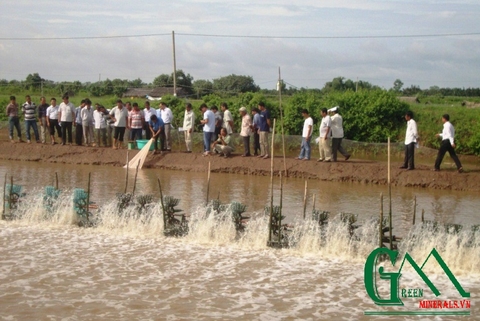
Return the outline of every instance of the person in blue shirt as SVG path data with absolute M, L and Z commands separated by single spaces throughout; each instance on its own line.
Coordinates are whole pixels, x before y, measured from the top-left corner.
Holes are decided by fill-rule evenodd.
M 253 149 L 254 147 L 254 156 L 258 156 L 260 151 L 259 129 L 260 125 L 260 111 L 257 107 L 252 110 L 253 119 L 252 126 L 253 135 L 254 139 Z
M 157 143 L 158 139 L 161 135 L 161 134 L 164 129 L 164 124 L 162 119 L 157 117 L 156 115 L 151 115 L 150 121 L 148 122 L 151 135 L 151 138 L 154 139 L 154 149 L 153 154 L 157 154 Z M 161 146 L 161 150 L 163 150 L 163 147 L 164 143 L 162 139 L 160 141 Z
M 269 153 L 268 134 L 270 130 L 271 122 L 270 117 L 270 113 L 266 108 L 264 102 L 259 102 L 258 107 L 260 110 L 260 125 L 259 130 L 260 148 L 261 154 L 257 157 L 265 159 L 269 158 Z

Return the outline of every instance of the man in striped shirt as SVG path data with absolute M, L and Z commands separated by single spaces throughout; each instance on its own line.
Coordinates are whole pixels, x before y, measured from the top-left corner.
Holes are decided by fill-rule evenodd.
M 36 110 L 37 106 L 31 101 L 31 97 L 28 95 L 24 98 L 26 98 L 26 102 L 22 105 L 22 110 L 24 115 L 26 130 L 27 143 L 31 143 L 30 128 L 33 128 L 34 133 L 35 137 L 37 143 L 40 143 L 38 129 L 37 125 Z
M 144 126 L 145 118 L 144 113 L 139 108 L 138 103 L 134 102 L 136 103 L 133 103 L 133 108 L 129 115 L 130 138 L 131 141 L 140 140 L 142 139 L 142 131 Z

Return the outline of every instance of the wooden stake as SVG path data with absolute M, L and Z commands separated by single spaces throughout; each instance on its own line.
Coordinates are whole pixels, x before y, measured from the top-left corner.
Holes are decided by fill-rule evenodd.
M 139 158 L 138 163 L 136 169 L 134 180 L 134 184 L 132 194 L 133 197 L 135 195 L 136 185 L 137 180 L 137 176 L 140 164 L 140 160 L 141 161 Z
M 281 219 L 283 211 L 282 212 L 283 202 L 283 182 L 282 173 L 281 171 L 279 172 L 280 178 L 280 213 L 279 226 L 281 229 L 282 223 L 282 219 Z M 281 238 L 282 234 L 280 230 L 279 232 L 278 238 L 279 246 L 281 243 Z
M 382 248 L 383 246 L 383 214 L 384 216 L 383 209 L 383 193 L 381 193 L 380 196 L 380 213 L 379 232 L 379 248 Z
M 58 174 L 59 173 L 55 172 L 55 189 L 58 190 Z
M 91 177 L 91 173 L 89 172 L 88 178 L 87 193 L 86 210 L 86 217 L 88 221 L 89 219 L 89 214 L 90 196 L 90 191 Z
M 124 194 L 128 193 L 127 192 L 128 185 L 129 169 L 129 152 L 127 149 L 127 152 L 126 171 L 125 183 Z
M 392 231 L 392 205 L 391 184 L 391 160 L 390 141 L 390 137 L 388 137 L 388 182 L 389 202 L 389 240 L 390 250 L 394 249 L 393 248 Z
M 284 125 L 283 115 L 282 100 L 282 86 L 283 82 L 281 78 L 281 74 L 280 67 L 278 68 L 279 76 L 278 82 L 279 84 L 279 102 L 281 122 L 282 142 L 283 157 L 284 165 L 285 177 L 288 177 L 288 174 L 286 164 L 286 157 L 285 144 Z
M 315 206 L 316 198 L 316 194 L 313 194 L 313 203 L 312 212 L 315 211 Z
M 422 223 L 424 223 L 424 212 L 425 212 L 423 208 L 422 210 L 421 219 Z
M 160 196 L 160 200 L 162 208 L 163 217 L 164 227 L 164 231 L 166 228 L 166 214 L 164 206 L 163 198 L 163 194 L 160 180 L 157 176 L 157 179 L 159 188 Z
M 9 214 L 11 214 L 12 204 L 13 185 L 13 176 L 11 176 L 10 179 L 10 185 L 9 202 Z
M 5 176 L 3 190 L 3 204 L 2 219 L 5 219 L 6 201 L 6 193 L 7 177 L 7 173 L 5 173 Z
M 417 205 L 416 196 L 414 196 L 414 200 L 413 213 L 413 225 L 415 225 L 416 217 L 416 209 Z
M 208 166 L 207 183 L 206 200 L 206 206 L 208 206 L 209 198 L 210 181 L 211 177 L 211 163 L 209 160 Z
M 271 155 L 271 183 L 270 181 L 271 189 L 270 207 L 269 230 L 269 243 L 271 243 L 272 237 L 272 230 L 273 210 L 273 182 L 274 162 L 274 149 L 273 145 L 275 133 L 275 127 L 276 119 L 274 119 L 273 124 L 272 138 Z
M 303 201 L 303 219 L 307 218 L 306 217 L 306 213 L 307 199 L 307 192 L 308 184 L 308 180 L 305 180 L 304 198 Z

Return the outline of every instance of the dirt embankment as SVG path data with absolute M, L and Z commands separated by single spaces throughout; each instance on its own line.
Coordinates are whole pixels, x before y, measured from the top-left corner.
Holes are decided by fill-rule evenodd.
M 33 161 L 50 163 L 71 164 L 123 166 L 126 160 L 127 150 L 114 150 L 110 148 L 95 148 L 91 147 L 32 144 L 20 143 L 0 142 L 0 159 L 15 161 Z M 314 160 L 304 161 L 287 158 L 285 164 L 282 157 L 276 157 L 274 161 L 274 169 L 277 173 L 286 167 L 289 177 L 296 177 L 341 182 L 353 182 L 365 184 L 387 184 L 387 164 L 383 162 L 360 160 L 353 158 L 346 162 L 342 158 L 338 163 L 319 163 Z M 199 153 L 190 154 L 178 152 L 173 152 L 160 155 L 149 155 L 144 166 L 150 168 L 202 172 L 207 171 L 209 160 L 211 164 L 211 171 L 219 173 L 231 173 L 270 176 L 270 160 L 259 159 L 255 157 L 243 157 L 236 155 L 227 159 L 215 156 L 204 157 Z M 472 169 L 460 174 L 453 168 L 435 172 L 431 171 L 432 166 L 418 165 L 414 171 L 407 171 L 399 169 L 400 163 L 393 163 L 391 175 L 393 186 L 417 187 L 452 190 L 480 191 L 480 170 Z M 130 151 L 129 156 L 133 157 L 138 151 Z

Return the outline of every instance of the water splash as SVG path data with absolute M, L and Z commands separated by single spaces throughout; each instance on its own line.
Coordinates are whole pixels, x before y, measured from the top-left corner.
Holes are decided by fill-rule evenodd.
M 284 252 L 297 256 L 317 256 L 323 259 L 340 260 L 358 263 L 364 262 L 369 253 L 378 246 L 378 222 L 374 219 L 367 220 L 354 230 L 352 235 L 348 223 L 342 221 L 337 214 L 326 225 L 320 226 L 317 221 L 310 219 L 304 220 L 297 216 L 289 233 L 290 249 Z M 436 248 L 450 268 L 456 274 L 480 274 L 480 232 L 465 226 L 462 230 L 455 232 L 433 226 L 419 224 L 413 227 L 398 245 L 401 256 L 407 252 L 418 262 L 423 262 L 433 248 Z M 269 250 L 266 245 L 268 240 L 268 217 L 255 211 L 246 225 L 244 232 L 239 233 L 236 229 L 229 209 L 219 213 L 200 206 L 189 216 L 189 232 L 187 236 L 177 241 L 189 244 L 197 244 L 211 246 L 230 246 L 242 249 L 255 250 Z M 144 211 L 139 212 L 137 207 L 129 206 L 119 213 L 118 200 L 113 200 L 99 207 L 94 216 L 96 224 L 94 228 L 88 229 L 89 233 L 97 233 L 128 236 L 134 238 L 148 238 L 158 240 L 165 240 L 161 205 L 157 202 L 152 203 Z M 51 209 L 45 207 L 43 201 L 43 191 L 35 190 L 21 199 L 15 212 L 15 221 L 1 224 L 16 224 L 32 226 L 74 229 L 79 220 L 73 209 L 72 191 L 64 191 Z M 428 265 L 436 273 L 441 272 L 438 265 Z

